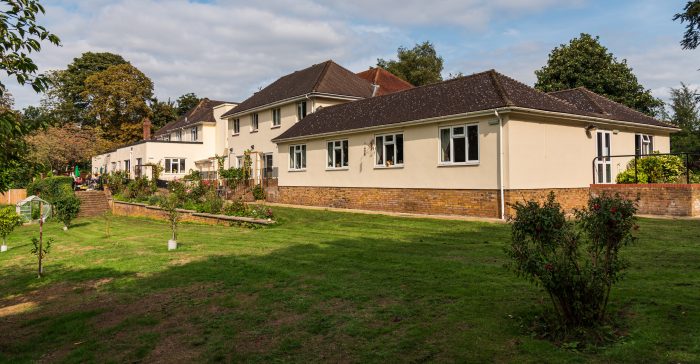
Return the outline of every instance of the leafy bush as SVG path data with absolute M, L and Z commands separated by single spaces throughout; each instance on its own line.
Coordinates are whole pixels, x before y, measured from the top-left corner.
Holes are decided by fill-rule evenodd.
M 66 176 L 57 176 L 55 177 L 47 177 L 43 179 L 34 181 L 27 186 L 27 193 L 30 195 L 36 195 L 52 204 L 68 195 L 73 195 L 73 186 L 72 188 L 73 178 Z
M 237 186 L 240 182 L 244 180 L 246 174 L 244 168 L 236 168 L 232 167 L 232 168 L 225 169 L 221 168 L 219 171 L 220 178 L 226 181 L 227 186 L 232 187 Z
M 2 238 L 3 245 L 7 245 L 6 240 L 7 236 L 17 227 L 23 224 L 23 219 L 16 213 L 15 208 L 10 206 L 0 207 L 0 235 Z
M 262 185 L 256 185 L 252 190 L 253 197 L 257 200 L 264 200 L 266 197 L 266 195 Z
M 122 194 L 122 193 L 128 182 L 128 174 L 124 171 L 115 171 L 110 174 L 106 177 L 107 183 L 112 194 L 116 195 L 117 194 Z
M 262 205 L 249 205 L 239 199 L 225 205 L 222 210 L 222 213 L 229 216 L 233 216 L 250 217 L 262 219 L 270 219 L 274 217 L 273 211 L 269 207 Z
M 247 206 L 241 199 L 239 199 L 227 204 L 222 208 L 222 213 L 229 216 L 246 216 Z
M 149 205 L 158 206 L 165 200 L 165 197 L 160 195 L 153 195 L 148 198 L 147 202 Z
M 517 275 L 543 287 L 550 297 L 559 321 L 564 329 L 579 327 L 593 327 L 603 322 L 612 285 L 618 281 L 626 265 L 619 255 L 620 249 L 634 241 L 632 230 L 636 229 L 635 217 L 636 209 L 635 204 L 618 196 L 612 197 L 605 195 L 589 199 L 587 208 L 575 212 L 575 220 L 569 222 L 552 192 L 543 206 L 533 201 L 515 204 L 516 217 L 512 221 L 512 244 L 505 250 L 512 260 L 511 265 Z
M 642 157 L 636 159 L 637 169 L 637 181 L 640 183 L 686 183 L 686 170 L 685 163 L 680 156 L 670 155 L 651 155 Z M 627 169 L 619 174 L 616 178 L 617 183 L 635 183 L 635 160 L 633 159 L 627 164 Z
M 217 195 L 216 191 L 211 190 L 206 193 L 203 201 L 197 206 L 196 210 L 199 212 L 203 212 L 213 214 L 218 214 L 221 212 L 224 202 L 222 198 Z
M 79 212 L 81 203 L 80 199 L 73 194 L 61 198 L 53 204 L 56 210 L 56 215 L 59 221 L 63 222 L 66 228 L 70 227 L 71 221 L 76 218 Z
M 128 181 L 123 189 L 122 195 L 127 198 L 132 199 L 142 200 L 146 200 L 150 197 L 153 192 L 150 184 L 147 178 L 143 177 L 139 177 Z

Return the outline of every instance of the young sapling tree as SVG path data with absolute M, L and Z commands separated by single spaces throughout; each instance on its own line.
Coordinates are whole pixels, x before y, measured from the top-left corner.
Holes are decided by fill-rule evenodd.
M 6 240 L 8 235 L 18 226 L 20 226 L 23 222 L 22 218 L 16 213 L 14 208 L 7 206 L 9 207 L 0 208 L 0 236 L 2 236 L 2 245 L 0 248 L 0 252 L 4 252 L 7 251 L 7 244 Z

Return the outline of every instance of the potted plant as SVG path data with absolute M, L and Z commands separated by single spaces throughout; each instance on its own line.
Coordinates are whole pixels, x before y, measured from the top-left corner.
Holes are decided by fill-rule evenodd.
M 177 229 L 180 218 L 180 213 L 178 210 L 178 208 L 180 201 L 178 197 L 175 193 L 170 193 L 168 197 L 161 202 L 160 207 L 166 212 L 167 218 L 171 225 L 172 237 L 168 242 L 168 250 L 175 250 L 177 247 Z
M 9 207 L 0 208 L 0 236 L 2 236 L 2 244 L 0 247 L 0 252 L 5 252 L 8 248 L 6 243 L 6 239 L 9 234 L 18 226 L 22 225 L 23 219 L 17 214 L 13 208 L 8 206 Z

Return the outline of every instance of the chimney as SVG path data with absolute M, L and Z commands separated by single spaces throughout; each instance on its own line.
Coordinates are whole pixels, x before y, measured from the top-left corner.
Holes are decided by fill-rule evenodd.
M 152 124 L 149 118 L 145 118 L 143 122 L 143 139 L 146 140 L 150 140 L 151 138 L 151 128 Z

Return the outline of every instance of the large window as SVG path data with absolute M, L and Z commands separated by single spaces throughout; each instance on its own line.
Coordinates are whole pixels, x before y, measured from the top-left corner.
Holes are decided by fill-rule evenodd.
M 253 113 L 251 116 L 251 131 L 257 131 L 259 126 L 259 117 L 258 113 Z
M 273 127 L 282 125 L 281 124 L 281 109 L 279 108 L 276 108 L 272 109 L 272 125 Z
M 648 155 L 653 153 L 653 136 L 644 134 L 635 134 L 635 153 L 637 156 L 644 155 Z
M 375 140 L 376 144 L 376 165 L 385 167 L 400 166 L 404 164 L 403 151 L 403 134 L 390 134 L 384 135 L 376 136 Z
M 339 140 L 337 141 L 329 141 L 327 144 L 328 159 L 327 162 L 327 168 L 332 169 L 340 168 L 344 168 L 348 167 L 348 140 Z
M 198 129 L 195 125 L 195 127 L 191 128 L 191 141 L 198 141 Z
M 178 174 L 185 173 L 185 158 L 165 158 L 165 164 L 164 169 L 166 173 Z
M 289 147 L 290 161 L 290 170 L 302 170 L 306 168 L 306 145 L 293 145 Z
M 298 120 L 302 120 L 307 114 L 307 102 L 305 101 L 300 101 L 297 105 Z
M 229 130 L 231 131 L 232 135 L 238 135 L 240 132 L 240 119 L 236 118 L 237 119 L 229 119 Z
M 459 125 L 439 129 L 440 143 L 440 164 L 468 164 L 477 163 L 479 159 L 478 130 L 478 125 Z

